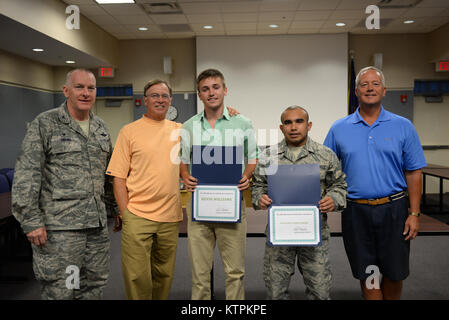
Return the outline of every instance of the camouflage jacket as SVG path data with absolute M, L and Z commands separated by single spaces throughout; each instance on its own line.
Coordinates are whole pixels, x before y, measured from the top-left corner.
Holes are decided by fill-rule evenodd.
M 277 146 L 272 146 L 265 149 L 261 154 L 256 168 L 254 172 L 251 185 L 252 201 L 253 206 L 256 210 L 260 209 L 258 203 L 261 196 L 268 193 L 267 176 L 275 163 L 282 165 L 291 164 L 311 164 L 320 163 L 321 198 L 329 196 L 333 199 L 335 207 L 334 211 L 343 209 L 346 204 L 347 185 L 345 179 L 345 175 L 341 169 L 341 164 L 334 152 L 329 148 L 315 142 L 308 137 L 306 143 L 300 152 L 297 158 L 291 153 L 284 138 Z
M 107 216 L 105 202 L 112 207 L 113 213 L 117 213 L 116 205 L 113 196 L 111 179 L 106 177 L 105 173 L 112 151 L 111 139 L 103 121 L 91 112 L 90 117 L 89 138 L 75 121 L 69 113 L 65 102 L 59 107 L 39 114 L 28 126 L 26 134 L 22 144 L 22 150 L 16 162 L 12 193 L 12 211 L 25 233 L 27 233 L 44 226 L 49 230 L 72 230 L 96 227 L 106 225 Z

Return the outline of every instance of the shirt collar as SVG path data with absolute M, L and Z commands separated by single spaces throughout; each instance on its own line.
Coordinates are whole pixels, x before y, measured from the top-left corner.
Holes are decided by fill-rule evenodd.
M 226 106 L 225 108 L 224 106 L 223 113 L 222 117 L 217 120 L 223 119 L 227 120 L 231 120 L 231 115 L 230 117 L 229 113 Z M 200 120 L 208 120 L 205 118 L 205 114 L 204 109 L 200 114 Z
M 391 120 L 391 116 L 384 108 L 382 104 L 381 107 L 381 111 L 375 123 L 378 122 L 388 121 Z M 361 116 L 359 111 L 360 107 L 360 105 L 352 115 L 352 123 L 365 122 Z

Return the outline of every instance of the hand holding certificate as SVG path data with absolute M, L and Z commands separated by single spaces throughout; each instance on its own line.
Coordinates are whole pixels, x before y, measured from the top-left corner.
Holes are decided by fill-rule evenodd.
M 268 194 L 272 201 L 269 211 L 268 223 L 269 235 L 269 243 L 274 246 L 284 245 L 293 246 L 317 246 L 321 244 L 321 237 L 320 212 L 317 206 L 320 199 L 320 173 L 319 164 L 304 164 L 300 165 L 279 165 L 277 174 L 268 176 Z
M 192 197 L 193 204 L 192 221 L 215 222 L 229 222 L 233 223 L 240 222 L 241 218 L 241 196 L 238 186 L 242 179 L 242 159 L 238 158 L 242 153 L 242 147 L 200 146 L 193 146 L 194 162 L 192 165 L 192 174 L 198 181 Z M 195 163 L 195 154 L 200 154 L 199 163 Z M 208 162 L 203 159 L 213 159 L 213 161 Z M 203 157 L 206 152 L 207 156 Z

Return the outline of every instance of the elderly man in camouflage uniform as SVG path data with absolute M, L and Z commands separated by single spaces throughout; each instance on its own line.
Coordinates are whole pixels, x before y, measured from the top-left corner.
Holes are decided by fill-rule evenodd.
M 91 112 L 96 96 L 96 78 L 89 70 L 77 69 L 68 73 L 63 90 L 66 100 L 60 107 L 39 114 L 29 125 L 22 146 L 22 150 L 15 165 L 15 177 L 12 190 L 12 207 L 13 213 L 32 244 L 33 254 L 33 267 L 36 277 L 42 284 L 41 299 L 100 299 L 108 278 L 109 270 L 109 241 L 105 200 L 110 205 L 114 205 L 111 182 L 106 180 L 104 173 L 111 155 L 112 149 L 109 133 L 103 121 Z M 109 191 L 105 195 L 105 186 Z
M 276 146 L 265 149 L 254 172 L 251 189 L 254 209 L 266 209 L 273 202 L 268 196 L 267 175 L 274 164 L 320 164 L 321 199 L 319 205 L 321 213 L 321 230 L 322 242 L 321 246 L 313 247 L 279 246 L 270 246 L 266 242 L 264 258 L 264 279 L 269 299 L 289 299 L 288 287 L 295 268 L 295 259 L 297 259 L 298 268 L 303 276 L 306 289 L 306 295 L 308 299 L 329 299 L 332 278 L 328 252 L 330 232 L 327 223 L 327 213 L 344 207 L 347 187 L 344 174 L 341 169 L 340 163 L 333 151 L 326 147 L 313 141 L 307 136 L 312 126 L 307 112 L 304 108 L 296 106 L 290 106 L 282 114 L 280 128 L 284 135 L 284 139 Z

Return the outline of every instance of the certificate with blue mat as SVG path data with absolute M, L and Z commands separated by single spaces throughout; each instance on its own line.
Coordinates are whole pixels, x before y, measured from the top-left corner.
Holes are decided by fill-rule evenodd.
M 318 203 L 321 195 L 320 182 L 320 169 L 319 164 L 297 164 L 295 165 L 278 165 L 278 171 L 273 175 L 267 175 L 268 185 L 268 196 L 272 199 L 272 203 L 268 209 L 268 236 L 269 244 L 273 246 L 317 246 L 321 245 L 321 226 L 320 211 L 318 207 Z
M 192 196 L 192 221 L 240 223 L 241 219 L 241 195 L 240 191 L 237 187 L 242 176 L 243 156 L 243 146 L 198 146 L 194 145 L 192 149 L 193 154 L 192 161 L 192 176 L 198 179 L 198 183 Z

